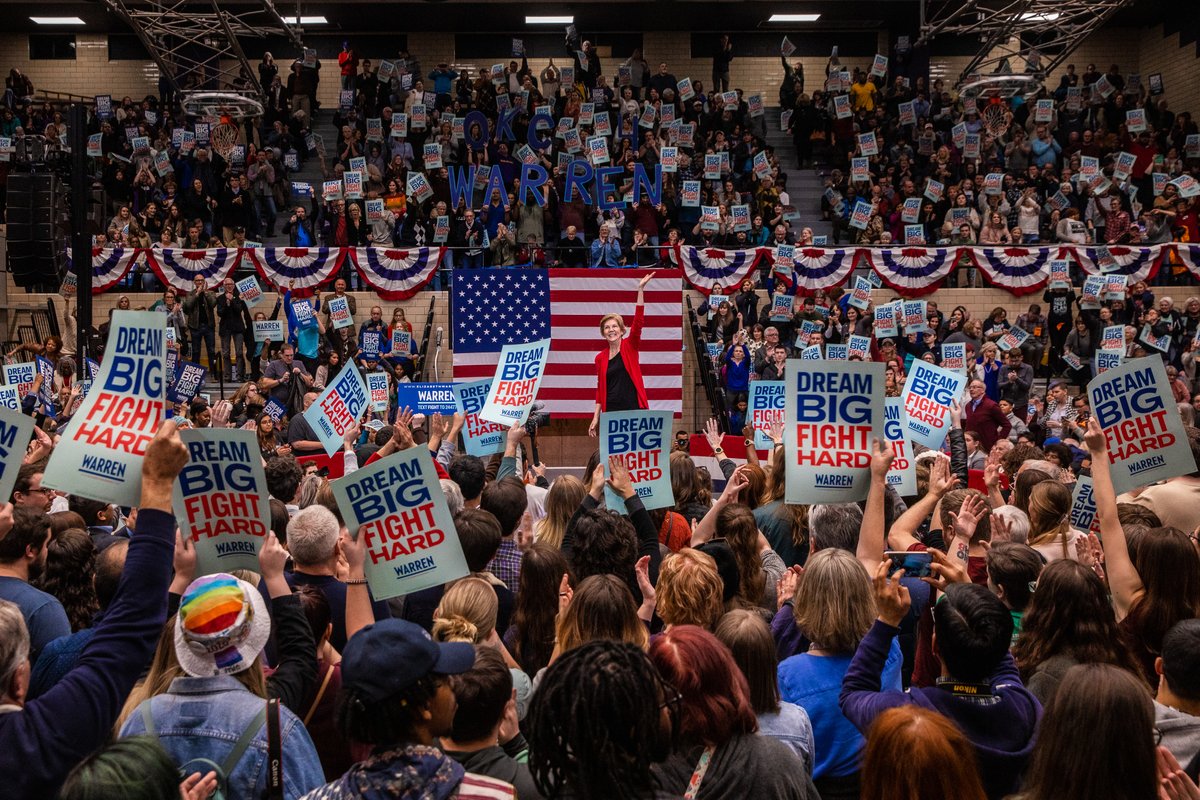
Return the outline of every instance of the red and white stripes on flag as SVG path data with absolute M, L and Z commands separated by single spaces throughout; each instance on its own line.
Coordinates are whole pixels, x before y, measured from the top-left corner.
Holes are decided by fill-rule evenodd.
M 599 331 L 600 318 L 609 313 L 621 314 L 628 328 L 633 323 L 638 282 L 645 271 L 632 269 L 552 269 L 548 271 L 551 350 L 549 362 L 536 400 L 556 417 L 588 418 L 594 413 L 597 375 L 594 358 L 607 346 Z M 680 270 L 658 270 L 645 289 L 645 306 L 639 360 L 651 409 L 682 413 L 682 276 Z M 454 352 L 454 378 L 456 382 L 494 377 L 501 341 L 486 352 Z M 455 343 L 467 323 L 455 319 Z

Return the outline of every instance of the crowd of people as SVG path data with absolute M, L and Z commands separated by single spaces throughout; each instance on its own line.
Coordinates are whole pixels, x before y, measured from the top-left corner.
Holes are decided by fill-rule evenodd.
M 903 800 L 1200 799 L 1200 503 L 1200 470 L 1123 494 L 1115 493 L 1106 442 L 1083 387 L 1104 327 L 1124 325 L 1122 356 L 1165 359 L 1193 458 L 1200 464 L 1194 357 L 1200 298 L 1176 302 L 1139 283 L 1085 304 L 1072 288 L 1051 290 L 1010 323 L 1002 307 L 984 319 L 928 301 L 923 327 L 878 337 L 872 312 L 841 288 L 794 300 L 785 318 L 773 319 L 752 281 L 701 311 L 736 416 L 693 437 L 677 429 L 669 466 L 673 505 L 647 511 L 621 458 L 553 471 L 532 457 L 525 426 L 508 429 L 502 454 L 479 459 L 460 448 L 463 416 L 415 415 L 392 396 L 387 413 L 348 429 L 338 460 L 344 473 L 417 446 L 429 449 L 470 575 L 383 602 L 368 590 L 365 539 L 349 528 L 328 476 L 311 457 L 326 450 L 302 413 L 345 365 L 411 379 L 419 360 L 411 324 L 377 305 L 359 328 L 333 328 L 326 294 L 312 300 L 313 324 L 301 324 L 291 294 L 252 316 L 233 283 L 209 288 L 201 278 L 186 295 L 168 288 L 153 308 L 167 314 L 179 358 L 203 359 L 232 383 L 224 397 L 202 389 L 176 405 L 145 452 L 140 502 L 130 508 L 43 486 L 47 465 L 86 388 L 76 376 L 75 319 L 64 305 L 64 336 L 22 347 L 55 368 L 53 387 L 38 373 L 21 406 L 37 423 L 0 519 L 0 769 L 14 798 L 229 798 L 739 798 Z M 964 343 L 967 396 L 952 404 L 945 450 L 916 449 L 917 491 L 902 498 L 887 482 L 893 451 L 875 441 L 865 502 L 789 505 L 783 424 L 769 427 L 770 455 L 760 462 L 742 402 L 753 380 L 779 380 L 802 349 L 846 342 L 868 336 L 867 358 L 887 365 L 887 395 L 897 395 L 915 358 L 942 364 L 945 345 Z M 183 427 L 255 430 L 272 516 L 254 571 L 198 575 L 196 547 L 180 532 L 171 493 L 189 455 L 177 432 Z M 615 164 L 656 159 L 668 136 L 660 113 L 680 88 L 665 63 L 655 71 L 635 53 L 609 82 L 590 42 L 567 58 L 586 94 L 573 90 L 553 64 L 537 80 L 519 60 L 473 80 L 440 63 L 428 76 L 439 111 L 553 99 L 570 117 L 601 88 L 619 130 L 644 98 L 660 109 L 637 151 L 614 142 Z M 547 212 L 499 197 L 453 212 L 476 224 L 508 225 L 556 264 L 575 242 L 649 241 L 743 242 L 748 232 L 706 228 L 674 194 L 674 179 L 664 182 L 664 207 L 599 213 L 551 198 Z M 729 175 L 704 187 L 714 205 L 753 205 L 752 231 L 792 237 L 778 177 L 753 175 L 763 117 L 725 107 L 693 80 L 697 102 L 676 104 L 681 118 L 696 123 L 696 151 L 730 152 Z M 908 87 L 854 78 L 852 118 L 891 137 L 870 192 L 879 218 L 929 164 L 975 182 L 949 140 L 931 153 L 906 155 L 889 107 Z M 335 175 L 365 146 L 365 121 L 414 104 L 427 79 L 411 58 L 386 82 L 347 46 L 339 64 L 354 107 L 340 111 Z M 638 361 L 641 297 L 631 330 L 615 313 L 601 319 L 597 413 L 648 406 Z M 780 97 L 795 126 L 829 115 L 796 141 L 805 160 L 818 129 L 842 159 L 858 144 L 826 94 L 804 94 L 803 72 L 789 65 Z M 270 109 L 298 152 L 316 105 L 314 77 L 299 60 L 286 84 L 272 72 Z M 300 242 L 342 244 L 355 214 L 317 199 L 298 208 Z M 445 186 L 432 174 L 433 200 L 399 203 L 386 241 L 425 243 Z M 116 109 L 168 150 L 173 106 L 148 102 Z M 374 192 L 402 186 L 416 142 L 393 137 Z M 505 144 L 468 154 L 447 126 L 442 157 L 502 167 L 511 159 Z M 1076 528 L 1072 489 L 1086 476 L 1095 491 L 1096 531 Z M 231 167 L 197 147 L 176 169 L 208 171 L 235 195 Z M 1165 144 L 1192 123 L 1157 104 L 1154 136 Z M 286 341 L 255 343 L 246 332 L 285 310 Z M 1087 101 L 1084 126 L 1116 136 L 1115 111 Z M 226 245 L 226 216 L 178 218 Z M 727 458 L 722 427 L 745 435 L 746 463 Z M 724 82 L 737 45 L 724 40 L 714 62 L 714 82 Z M 247 163 L 287 159 L 255 148 L 246 124 Z M 966 112 L 938 98 L 935 128 Z M 1009 164 L 1025 151 L 992 144 L 982 151 Z M 1183 203 L 1171 223 L 1186 236 L 1195 204 Z M 106 180 L 127 180 L 121 160 L 100 160 Z M 701 438 L 718 461 L 719 477 L 698 464 Z M 1057 131 L 1071 139 L 1066 81 Z M 254 202 L 255 223 L 268 231 L 270 204 Z M 130 183 L 129 227 L 145 212 Z M 358 312 L 344 277 L 332 289 Z M 391 346 L 395 331 L 410 333 L 408 353 Z M 129 147 L 117 130 L 107 155 Z

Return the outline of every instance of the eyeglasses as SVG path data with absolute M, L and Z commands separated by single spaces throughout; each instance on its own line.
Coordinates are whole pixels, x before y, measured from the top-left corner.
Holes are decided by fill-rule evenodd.
M 1154 744 L 1156 748 L 1160 745 L 1164 735 L 1163 731 L 1156 727 L 1153 728 Z
M 40 488 L 30 488 L 25 491 L 25 494 L 31 494 L 35 492 L 40 493 L 46 496 L 53 494 L 54 490 L 52 489 L 38 487 Z
M 657 707 L 661 710 L 666 709 L 673 715 L 677 715 L 680 711 L 683 699 L 681 693 L 674 687 L 664 681 L 662 684 L 662 690 L 664 698 Z

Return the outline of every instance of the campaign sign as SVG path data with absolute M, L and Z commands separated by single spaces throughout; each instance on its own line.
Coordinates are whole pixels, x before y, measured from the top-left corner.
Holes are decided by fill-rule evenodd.
M 21 406 L 16 387 L 6 386 L 0 386 L 0 408 L 9 409 L 13 411 L 21 411 Z
M 353 319 L 349 307 L 348 298 L 344 296 L 335 296 L 328 299 L 327 308 L 331 322 L 334 329 L 341 329 L 353 326 Z
M 293 302 L 293 312 L 297 321 L 297 327 L 303 329 L 316 327 L 317 323 L 315 310 L 311 302 L 306 299 Z
M 918 223 L 921 203 L 921 198 L 908 198 L 904 200 L 901 218 L 903 223 L 911 224 Z
M 607 143 L 607 139 L 603 137 L 597 136 L 588 139 L 588 147 L 592 162 L 595 164 L 607 164 L 610 160 Z
M 916 125 L 915 105 L 911 102 L 903 102 L 898 105 L 899 117 L 899 121 L 901 125 Z
M 829 343 L 825 347 L 825 358 L 830 361 L 849 361 L 849 350 L 846 344 Z
M 259 284 L 255 276 L 251 275 L 246 278 L 236 282 L 235 286 L 241 299 L 246 303 L 247 308 L 251 308 L 260 303 L 263 298 L 263 293 Z
M 1139 337 L 1140 341 L 1161 352 L 1165 353 L 1169 350 L 1171 338 L 1169 334 L 1164 334 L 1161 336 L 1155 336 L 1152 328 L 1149 323 L 1145 323 Z
M 1031 335 L 1018 326 L 1012 326 L 997 342 L 998 348 L 1002 351 L 1006 352 L 1015 348 L 1019 348 Z
M 863 360 L 867 360 L 869 356 L 871 344 L 871 338 L 865 336 L 851 335 L 848 340 L 848 359 L 852 359 L 857 358 Z
M 852 115 L 851 103 L 848 95 L 840 94 L 834 96 L 834 102 L 835 114 L 838 119 L 850 118 Z
M 332 456 L 343 447 L 343 436 L 362 415 L 368 404 L 369 398 L 365 381 L 357 367 L 348 364 L 304 413 L 304 417 L 323 445 L 327 455 Z
M 1070 524 L 1072 528 L 1086 532 L 1099 532 L 1099 523 L 1092 478 L 1086 475 L 1081 475 L 1076 479 L 1070 514 Z
M 1123 349 L 1111 350 L 1100 349 L 1096 350 L 1093 357 L 1096 375 L 1102 374 L 1118 367 L 1124 363 L 1124 350 Z
M 851 158 L 851 180 L 854 182 L 866 182 L 870 180 L 869 171 L 869 158 L 865 157 L 855 157 Z
M 254 341 L 259 342 L 280 342 L 284 340 L 283 320 L 254 320 Z
M 884 365 L 877 363 L 843 363 L 790 359 L 785 370 L 786 380 L 784 449 L 787 456 L 785 501 L 790 504 L 855 502 L 865 498 L 869 487 L 872 439 L 884 439 Z
M 365 376 L 371 404 L 371 411 L 376 412 L 386 412 L 389 404 L 389 389 L 387 372 L 370 372 Z
M 38 372 L 36 364 L 32 362 L 23 362 L 21 363 L 4 365 L 5 382 L 6 386 L 16 387 L 19 398 L 23 399 L 31 392 Z
M 391 348 L 390 352 L 394 354 L 411 354 L 411 332 L 397 327 L 392 330 L 391 341 Z
M 869 281 L 861 277 L 856 277 L 851 295 L 848 301 L 848 305 L 865 311 L 869 306 L 870 302 L 870 295 L 872 287 Z
M 359 171 L 351 170 L 343 173 L 344 195 L 345 199 L 363 199 L 363 174 Z
M 925 197 L 936 203 L 939 202 L 944 192 L 945 187 L 944 183 L 931 179 L 929 179 L 924 192 Z
M 678 148 L 671 146 L 669 147 L 662 147 L 660 151 L 660 161 L 663 172 L 673 173 L 677 171 L 678 163 Z
M 755 449 L 768 449 L 773 445 L 768 435 L 771 423 L 785 423 L 785 405 L 786 381 L 767 381 L 760 380 L 749 383 L 748 407 L 749 421 L 754 431 Z
M 907 300 L 902 302 L 904 333 L 922 333 L 928 330 L 927 311 L 929 301 L 921 300 Z
M 1056 289 L 1065 289 L 1070 288 L 1069 271 L 1069 262 L 1062 260 L 1052 260 L 1050 263 L 1050 274 L 1049 287 L 1051 290 Z
M 789 295 L 777 294 L 772 297 L 772 305 L 770 315 L 770 321 L 785 321 L 790 319 L 792 311 L 793 297 Z
M 860 199 L 856 203 L 849 221 L 849 226 L 861 230 L 865 230 L 869 222 L 873 208 L 872 204 Z
M 959 401 L 967 381 L 965 374 L 960 374 L 932 365 L 917 359 L 912 364 L 901 395 L 903 402 L 905 435 L 910 441 L 932 449 L 940 449 L 945 439 L 950 426 L 951 403 Z
M 198 576 L 241 569 L 259 571 L 258 554 L 270 529 L 271 518 L 268 492 L 256 436 L 252 430 L 205 428 L 180 431 L 180 437 L 187 449 L 189 458 L 173 486 L 172 506 L 184 537 L 190 539 L 196 551 Z
M 391 122 L 391 136 L 394 138 L 402 138 L 407 136 L 408 130 L 408 114 L 401 112 L 393 112 Z
M 331 483 L 331 487 L 348 529 L 366 546 L 365 573 L 372 596 L 377 600 L 389 599 L 448 582 L 467 575 L 469 571 L 428 447 L 418 445 L 380 460 Z
M 1101 339 L 1100 348 L 1113 350 L 1122 349 L 1124 346 L 1124 325 L 1112 325 L 1104 327 Z
M 870 72 L 872 76 L 884 77 L 886 75 L 888 66 L 888 57 L 881 54 L 876 54 L 873 61 Z
M 966 357 L 966 344 L 962 342 L 957 343 L 949 343 L 941 345 L 941 367 L 946 370 L 963 371 L 967 370 Z
M 1124 181 L 1129 179 L 1137 157 L 1134 154 L 1126 152 L 1119 152 L 1114 156 L 1113 167 L 1113 179 L 1119 181 Z
M 323 181 L 323 190 L 322 194 L 323 198 L 328 201 L 335 200 L 339 200 L 343 198 L 342 184 L 339 180 Z
M 364 330 L 360 334 L 359 350 L 367 358 L 378 358 L 380 354 L 382 345 L 383 333 L 381 330 Z
M 529 343 L 505 345 L 502 349 L 496 373 L 484 407 L 480 414 L 483 419 L 508 425 L 525 423 L 536 397 L 549 356 L 550 340 L 545 339 Z
M 491 380 L 484 379 L 471 382 L 462 382 L 453 384 L 456 402 L 456 413 L 464 414 L 463 433 L 466 451 L 469 455 L 484 456 L 504 452 L 507 427 L 501 424 L 482 419 L 479 415 L 489 393 Z
M 1131 360 L 1093 379 L 1087 388 L 1093 414 L 1104 432 L 1107 449 L 1112 463 L 1112 478 L 1117 494 L 1195 471 L 1196 466 L 1162 361 L 1157 356 Z
M 859 149 L 863 156 L 873 156 L 878 155 L 878 144 L 876 135 L 873 131 L 858 135 Z
M 422 203 L 432 197 L 434 193 L 425 175 L 422 173 L 414 171 L 410 171 L 408 175 L 406 184 L 408 195 L 413 198 L 415 198 L 418 203 Z
M 903 398 L 889 397 L 885 399 L 885 438 L 892 450 L 894 457 L 886 477 L 887 485 L 891 487 L 901 496 L 915 495 L 917 490 L 916 462 L 912 452 L 912 448 L 905 436 L 903 405 Z
M 1072 370 L 1081 370 L 1083 365 L 1079 356 L 1069 351 L 1064 350 L 1061 356 L 1063 360 Z
M 1130 109 L 1126 111 L 1126 123 L 1128 131 L 1134 133 L 1139 133 L 1147 130 L 1147 123 L 1144 109 L 1138 108 L 1134 109 Z
M 100 373 L 88 395 L 73 416 L 71 424 L 52 453 L 43 478 L 43 485 L 84 497 L 130 506 L 140 503 L 142 462 L 148 445 L 164 418 L 166 381 L 164 373 L 166 315 L 156 311 L 118 311 L 114 312 Z
M 1053 105 L 1054 101 L 1051 99 L 1038 99 L 1036 103 L 1034 115 L 1035 122 L 1043 123 L 1047 123 L 1051 122 L 1053 111 Z
M 881 339 L 889 337 L 895 337 L 899 335 L 899 318 L 902 314 L 902 304 L 898 301 L 893 303 L 877 305 L 874 310 L 874 331 L 876 339 Z
M 1106 281 L 1104 276 L 1097 276 L 1093 275 L 1086 278 L 1083 284 L 1079 304 L 1081 309 L 1086 310 L 1095 310 L 1100 308 L 1100 295 L 1105 291 Z
M 204 367 L 197 363 L 191 362 L 179 362 L 175 378 L 168 390 L 168 399 L 174 403 L 186 403 L 195 398 L 200 389 L 204 384 L 207 371 Z
M 18 413 L 16 409 L 8 409 L 0 402 L 0 498 L 7 500 L 11 496 L 18 472 L 22 465 L 27 446 L 31 439 L 35 425 L 34 419 L 30 416 Z
M 633 410 L 635 411 L 601 412 L 599 425 L 600 435 L 600 461 L 604 468 L 606 477 L 610 475 L 608 460 L 611 455 L 619 456 L 628 468 L 633 486 L 646 509 L 669 507 L 674 504 L 669 465 L 672 411 Z M 625 501 L 605 485 L 606 506 L 609 510 L 626 513 Z
M 453 383 L 430 383 L 399 383 L 396 388 L 398 408 L 409 408 L 415 413 L 430 415 L 437 413 L 445 415 L 453 415 L 458 409 Z
M 965 138 L 963 149 L 963 157 L 966 159 L 979 159 L 980 155 L 980 134 L 969 134 Z

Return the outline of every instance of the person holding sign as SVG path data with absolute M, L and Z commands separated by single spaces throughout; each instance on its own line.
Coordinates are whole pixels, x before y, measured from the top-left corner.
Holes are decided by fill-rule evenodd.
M 627 338 L 625 322 L 620 314 L 608 313 L 600 320 L 600 331 L 608 346 L 596 356 L 597 380 L 596 406 L 589 428 L 589 436 L 596 438 L 601 411 L 647 410 L 649 406 L 638 357 L 644 316 L 644 290 L 654 273 L 648 273 L 639 280 L 634 321 Z

